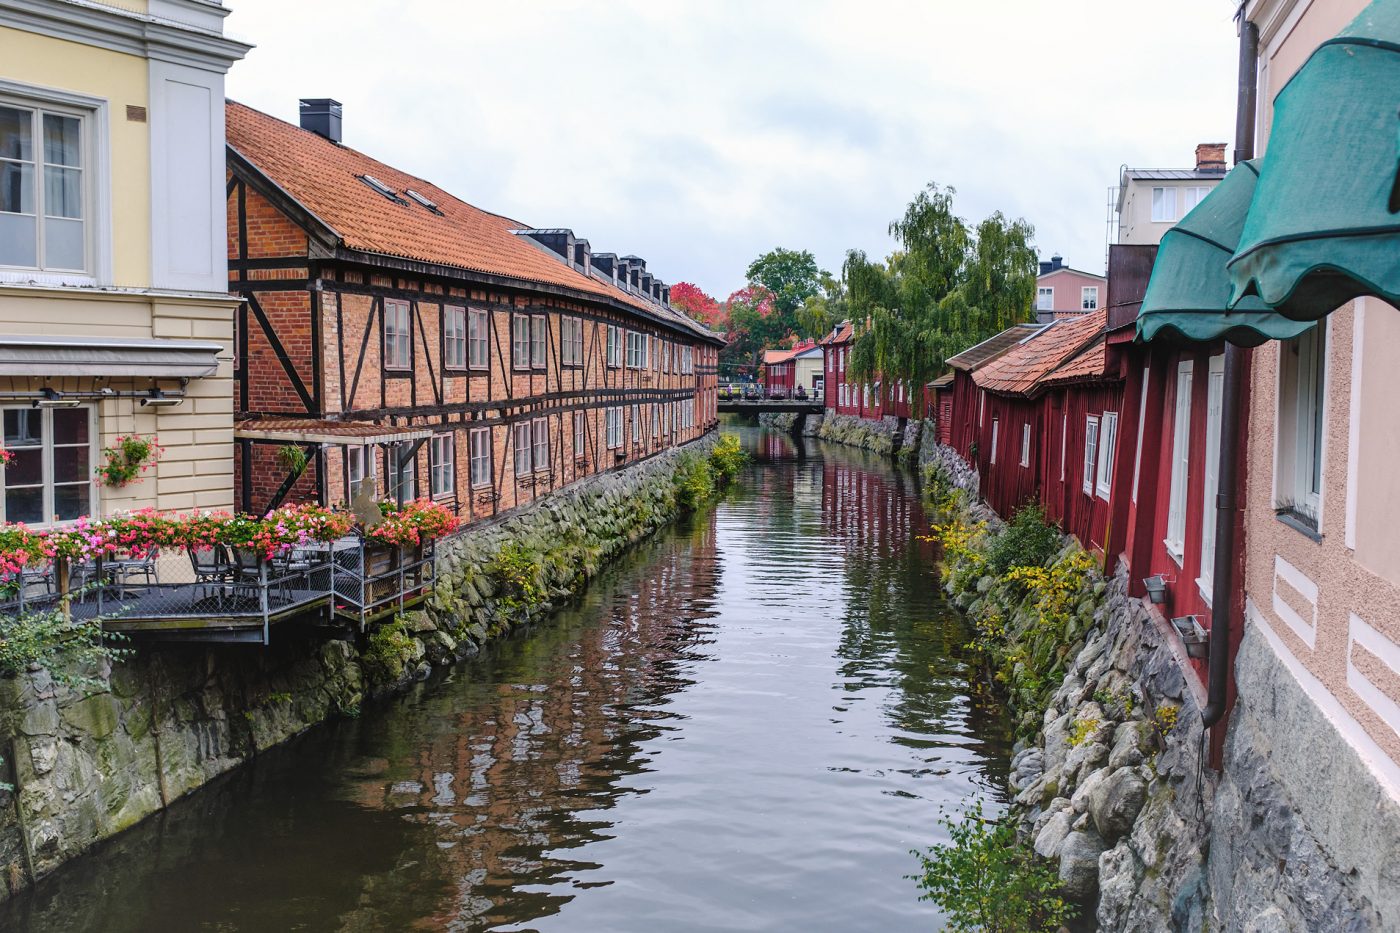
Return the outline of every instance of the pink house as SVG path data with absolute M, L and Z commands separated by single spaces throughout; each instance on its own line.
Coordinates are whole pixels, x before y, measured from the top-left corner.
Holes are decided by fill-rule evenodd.
M 1065 265 L 1061 256 L 1056 254 L 1048 261 L 1040 261 L 1040 273 L 1037 278 L 1036 312 L 1038 322 L 1047 323 L 1054 319 L 1094 311 L 1104 306 L 1106 295 L 1106 277 L 1074 269 Z

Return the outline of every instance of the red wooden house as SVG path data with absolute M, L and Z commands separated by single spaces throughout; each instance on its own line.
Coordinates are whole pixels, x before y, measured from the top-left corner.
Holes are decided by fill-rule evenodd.
M 1077 317 L 1055 320 L 972 373 L 970 378 L 980 393 L 978 401 L 980 422 L 975 463 L 981 478 L 980 493 L 1000 515 L 1009 516 L 1027 502 L 1039 500 L 1047 462 L 1061 463 L 1057 449 L 1053 460 L 1048 451 L 1051 434 L 1043 381 L 1060 366 L 1088 349 L 1104 330 L 1104 312 L 1095 311 Z M 1053 435 L 1067 443 L 1069 438 L 1061 431 Z
M 761 383 L 767 395 L 773 395 L 776 391 L 789 397 L 795 389 L 796 379 L 796 365 L 795 358 L 799 350 L 795 348 L 765 350 L 763 356 L 763 370 L 761 374 Z
M 975 372 L 1015 346 L 1038 333 L 1044 328 L 1045 324 L 1018 324 L 951 357 L 946 361 L 952 372 L 949 408 L 948 442 L 968 463 L 975 463 L 979 429 L 985 417 L 985 408 L 980 391 L 972 380 Z
M 819 341 L 824 353 L 825 376 L 823 381 L 825 393 L 825 406 L 828 412 L 877 421 L 885 417 L 910 418 L 913 411 L 915 389 L 902 382 L 876 378 L 870 381 L 857 380 L 848 376 L 847 365 L 851 346 L 856 336 L 854 326 L 848 320 L 838 325 L 831 334 Z
M 704 434 L 716 423 L 718 337 L 669 305 L 668 290 L 639 257 L 597 253 L 566 229 L 536 229 L 469 205 L 443 190 L 339 143 L 340 109 L 334 101 L 303 101 L 301 128 L 231 102 L 227 106 L 230 289 L 246 299 L 236 329 L 236 463 L 240 508 L 258 512 L 285 500 L 345 501 L 368 479 L 379 496 L 430 497 L 450 505 L 467 521 L 490 517 L 586 476 L 640 460 Z

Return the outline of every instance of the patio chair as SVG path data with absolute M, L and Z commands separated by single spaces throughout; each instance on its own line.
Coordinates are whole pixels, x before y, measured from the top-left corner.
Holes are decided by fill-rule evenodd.
M 256 552 L 235 547 L 232 551 L 232 581 L 235 598 L 246 597 L 252 599 L 255 605 L 259 603 L 263 581 L 261 571 L 263 558 Z
M 107 563 L 111 568 L 112 580 L 119 588 L 120 596 L 125 597 L 133 581 L 140 577 L 148 588 L 159 583 L 157 564 L 159 553 L 157 549 L 152 549 L 142 558 L 127 558 L 113 560 Z
M 288 553 L 272 557 L 269 561 L 271 582 L 275 582 L 278 592 L 289 602 L 294 599 L 294 583 L 299 582 L 302 589 L 310 589 L 310 574 L 313 564 L 313 554 L 302 550 L 294 550 Z
M 223 545 L 218 543 L 202 548 L 186 547 L 195 580 L 195 585 L 207 594 L 212 586 L 215 590 L 216 594 L 222 596 L 228 584 L 232 581 L 233 569 L 227 550 Z

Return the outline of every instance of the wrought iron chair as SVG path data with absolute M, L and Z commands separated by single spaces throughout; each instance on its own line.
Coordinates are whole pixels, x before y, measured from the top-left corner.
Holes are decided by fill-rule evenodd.
M 205 548 L 196 548 L 190 547 L 186 549 L 190 560 L 196 586 L 207 595 L 212 586 L 221 598 L 232 580 L 233 569 L 227 550 L 222 544 L 217 543 Z

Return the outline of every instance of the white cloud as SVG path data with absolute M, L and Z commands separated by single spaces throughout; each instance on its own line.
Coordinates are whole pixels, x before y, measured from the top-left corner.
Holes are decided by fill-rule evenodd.
M 333 96 L 345 103 L 345 143 L 431 180 L 486 209 L 541 226 L 570 226 L 598 250 L 640 254 L 665 281 L 690 280 L 721 296 L 740 285 L 746 263 L 772 246 L 811 249 L 833 271 L 851 246 L 881 254 L 888 249 L 887 224 L 927 180 L 957 187 L 959 211 L 973 220 L 997 210 L 1032 221 L 1042 253 L 1061 251 L 1073 265 L 1098 270 L 1103 262 L 1107 193 L 1120 165 L 1188 165 L 1197 142 L 1230 139 L 1233 127 L 1235 40 L 1232 0 L 1062 0 L 746 2 L 719 0 L 589 3 L 566 0 L 500 3 L 403 0 L 390 4 L 351 0 L 230 0 L 229 32 L 259 45 L 229 76 L 230 96 L 292 121 L 298 97 Z

